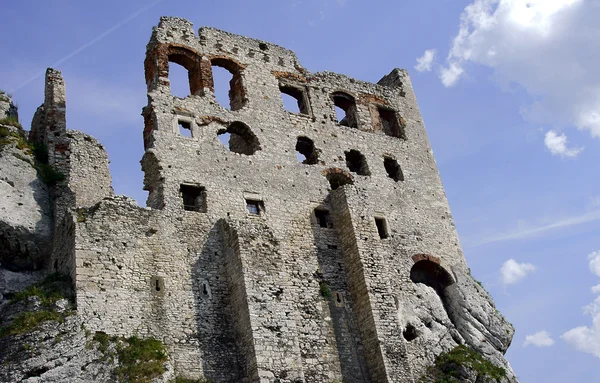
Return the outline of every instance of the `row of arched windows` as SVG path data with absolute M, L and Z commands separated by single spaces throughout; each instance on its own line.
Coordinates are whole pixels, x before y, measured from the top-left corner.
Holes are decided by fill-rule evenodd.
M 210 71 L 207 63 L 202 65 L 192 53 L 187 51 L 168 54 L 168 71 L 171 93 L 177 97 L 184 98 L 190 95 L 201 95 L 202 89 L 206 87 L 212 89 L 219 104 L 233 111 L 243 108 L 246 102 L 246 97 L 241 74 L 243 67 L 232 60 L 219 57 L 210 60 Z M 363 130 L 379 131 L 389 136 L 406 139 L 402 121 L 394 110 L 382 105 L 372 105 L 371 112 L 372 127 Z M 280 81 L 279 87 L 284 108 L 288 111 L 296 114 L 311 116 L 312 114 L 308 92 L 304 86 L 284 81 Z M 357 129 L 361 128 L 358 109 L 356 99 L 348 93 L 341 91 L 336 91 L 330 95 L 339 125 Z

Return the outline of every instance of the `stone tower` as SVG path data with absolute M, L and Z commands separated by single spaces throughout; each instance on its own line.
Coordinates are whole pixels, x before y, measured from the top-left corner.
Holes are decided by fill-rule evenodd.
M 146 209 L 125 198 L 95 191 L 80 178 L 69 200 L 89 207 L 58 230 L 72 244 L 55 257 L 54 267 L 68 271 L 74 277 L 78 315 L 83 316 L 88 329 L 120 335 L 134 335 L 158 337 L 167 345 L 177 374 L 217 382 L 347 382 L 351 383 L 416 382 L 438 354 L 465 342 L 513 375 L 503 355 L 512 340 L 513 329 L 496 310 L 488 294 L 470 277 L 410 80 L 405 70 L 395 69 L 375 85 L 328 72 L 311 74 L 300 65 L 294 53 L 276 45 L 205 27 L 196 34 L 189 21 L 164 16 L 152 34 L 144 64 L 149 104 L 143 108 L 145 153 L 141 161 L 148 198 Z M 169 65 L 182 65 L 188 72 L 190 94 L 185 99 L 171 95 Z M 223 67 L 231 73 L 229 105 L 220 105 L 215 98 L 212 68 Z M 297 113 L 285 110 L 282 94 L 297 100 Z M 81 169 L 79 157 L 70 160 L 70 169 Z M 228 146 L 222 144 L 219 136 L 228 137 Z M 336 107 L 345 115 L 338 119 Z

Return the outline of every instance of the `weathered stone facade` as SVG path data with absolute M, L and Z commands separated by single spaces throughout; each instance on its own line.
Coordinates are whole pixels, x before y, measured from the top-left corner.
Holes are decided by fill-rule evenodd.
M 176 374 L 218 382 L 416 382 L 437 355 L 465 342 L 508 371 L 508 381 L 515 379 L 504 357 L 514 330 L 495 309 L 488 295 L 470 278 L 408 73 L 397 68 L 374 85 L 329 72 L 312 74 L 301 67 L 294 53 L 272 44 L 204 27 L 196 35 L 190 22 L 179 18 L 161 18 L 148 44 L 145 68 L 149 103 L 144 109 L 144 187 L 149 193 L 146 209 L 126 197 L 113 196 L 106 152 L 94 138 L 65 129 L 65 87 L 59 72 L 48 71 L 45 104 L 36 112 L 30 138 L 47 143 L 52 163 L 68 177 L 55 188 L 53 254 L 48 268 L 73 275 L 78 314 L 90 331 L 156 337 L 168 346 Z M 170 94 L 169 63 L 181 64 L 189 71 L 190 95 L 182 99 Z M 213 65 L 231 71 L 230 105 L 219 105 L 214 94 Z M 298 99 L 299 114 L 284 110 L 281 92 Z M 219 135 L 229 133 L 229 148 L 220 143 Z M 346 117 L 339 121 L 335 107 L 344 109 Z M 180 134 L 180 128 L 191 130 L 191 138 Z M 297 151 L 306 158 L 301 164 Z

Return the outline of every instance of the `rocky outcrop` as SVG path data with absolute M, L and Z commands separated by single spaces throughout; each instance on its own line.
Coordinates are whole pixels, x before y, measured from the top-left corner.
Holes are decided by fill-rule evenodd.
M 465 345 L 489 362 L 505 371 L 506 375 L 502 382 L 517 382 L 516 378 L 508 361 L 504 358 L 504 354 L 509 346 L 514 333 L 514 328 L 496 309 L 490 296 L 480 284 L 467 272 L 463 272 L 463 265 L 452 268 L 452 278 L 455 282 L 444 288 L 438 289 L 425 283 L 414 283 L 413 294 L 407 294 L 407 304 L 403 305 L 399 313 L 399 319 L 404 329 L 404 337 L 413 356 L 411 363 L 416 377 L 427 376 L 441 354 L 450 352 L 460 345 Z M 460 381 L 487 382 L 486 378 L 467 366 L 455 366 L 462 377 Z
M 6 113 L 3 120 L 0 114 L 0 265 L 11 270 L 38 269 L 42 266 L 42 259 L 47 258 L 49 253 L 52 230 L 52 214 L 51 199 L 48 187 L 40 178 L 35 167 L 35 160 L 31 149 L 25 137 L 25 133 L 18 125 L 14 118 L 8 118 Z M 0 98 L 0 113 L 11 108 L 7 104 L 12 105 L 11 101 Z

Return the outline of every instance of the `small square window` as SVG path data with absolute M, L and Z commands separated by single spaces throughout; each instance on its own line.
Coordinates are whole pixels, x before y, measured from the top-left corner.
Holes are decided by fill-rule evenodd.
M 192 129 L 190 121 L 178 120 L 178 125 L 180 134 L 185 137 L 191 138 L 192 136 Z
M 379 217 L 375 217 L 375 221 L 379 236 L 382 239 L 388 238 L 389 236 L 386 219 L 384 218 Z
M 199 186 L 195 185 L 181 184 L 180 187 L 180 197 L 182 198 L 183 206 L 184 210 L 189 211 L 202 212 L 206 212 L 206 191 L 204 187 Z
M 254 215 L 261 215 L 264 210 L 264 205 L 262 201 L 246 199 L 246 207 L 248 211 L 249 214 Z

